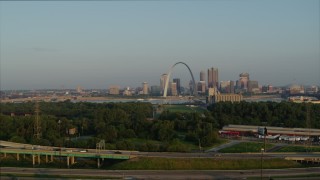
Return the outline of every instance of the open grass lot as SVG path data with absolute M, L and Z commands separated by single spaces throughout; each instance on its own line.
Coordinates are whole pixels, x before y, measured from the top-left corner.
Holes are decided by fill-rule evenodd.
M 289 146 L 285 146 L 280 149 L 279 149 L 276 151 L 274 152 L 320 152 L 320 146 L 295 146 L 291 145 Z
M 219 150 L 219 152 L 224 153 L 238 153 L 255 152 L 261 152 L 261 148 L 264 148 L 264 143 L 250 142 L 242 142 L 233 146 L 229 147 Z M 274 147 L 274 145 L 266 143 L 266 149 L 270 149 L 270 148 Z
M 205 111 L 207 110 L 200 107 L 194 106 L 195 107 L 184 105 L 164 105 L 164 110 L 167 110 L 171 112 L 198 112 L 200 113 Z
M 138 158 L 127 161 L 125 161 L 115 164 L 110 167 L 104 167 L 108 169 L 123 170 L 220 170 L 243 169 L 241 170 L 250 169 L 259 169 L 261 164 L 260 159 L 243 159 L 231 160 L 221 159 L 201 158 L 197 159 L 193 158 L 146 158 Z M 293 161 L 289 161 L 281 159 L 265 159 L 263 163 L 264 163 L 263 167 L 268 169 L 283 168 L 294 168 L 303 167 L 303 165 Z

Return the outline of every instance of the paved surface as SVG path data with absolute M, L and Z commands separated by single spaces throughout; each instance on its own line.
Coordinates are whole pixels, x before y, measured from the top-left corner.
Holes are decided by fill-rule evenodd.
M 228 143 L 224 144 L 221 145 L 206 151 L 207 152 L 217 152 L 222 149 L 233 146 L 234 145 L 239 144 L 239 143 L 244 141 L 236 140 L 232 140 Z
M 62 176 L 64 175 L 100 177 L 101 179 L 114 177 L 116 178 L 131 179 L 197 179 L 244 179 L 248 177 L 260 177 L 261 175 L 261 170 L 199 170 L 185 171 L 181 170 L 175 171 L 177 170 L 167 171 L 163 170 L 157 171 L 149 171 L 141 170 L 143 171 L 115 170 L 103 170 L 81 169 L 54 169 L 32 168 L 21 168 L 1 167 L 1 174 L 5 173 L 12 174 L 7 176 L 12 179 L 16 176 L 13 174 L 21 174 L 42 175 L 40 174 L 49 175 Z M 274 176 L 292 176 L 314 174 L 318 175 L 320 178 L 320 167 L 315 168 L 306 168 L 278 169 L 264 169 L 262 172 L 262 176 L 267 179 Z M 0 178 L 3 180 L 4 176 Z

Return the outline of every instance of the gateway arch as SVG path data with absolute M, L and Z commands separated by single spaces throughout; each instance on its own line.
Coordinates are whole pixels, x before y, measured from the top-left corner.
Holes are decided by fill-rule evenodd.
M 169 85 L 170 77 L 174 67 L 178 64 L 182 64 L 186 66 L 188 69 L 192 78 L 193 88 L 193 95 L 196 96 L 196 86 L 193 74 L 191 70 L 187 64 L 183 62 L 178 62 L 176 63 L 170 67 L 168 75 L 166 79 L 164 91 L 163 97 L 167 97 L 168 85 Z

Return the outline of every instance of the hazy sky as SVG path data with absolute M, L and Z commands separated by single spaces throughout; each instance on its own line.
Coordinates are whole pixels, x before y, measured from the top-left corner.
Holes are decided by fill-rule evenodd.
M 219 69 L 219 80 L 237 80 L 240 72 L 249 72 L 251 80 L 258 80 L 259 84 L 286 85 L 291 83 L 310 84 L 320 85 L 320 15 L 319 11 L 320 5 L 319 0 L 220 0 L 186 1 L 180 0 L 168 1 L 82 1 L 16 2 L 0 1 L 0 11 L 1 89 L 27 89 L 50 88 L 76 88 L 79 84 L 84 88 L 107 88 L 112 84 L 117 84 L 123 87 L 127 86 L 136 87 L 141 86 L 142 81 L 147 81 L 151 85 L 159 85 L 161 74 L 166 73 L 171 65 L 179 61 L 187 63 L 193 71 L 195 78 L 199 81 L 199 72 L 213 66 Z M 177 66 L 173 75 L 186 81 L 190 80 L 190 76 L 186 68 L 182 66 Z

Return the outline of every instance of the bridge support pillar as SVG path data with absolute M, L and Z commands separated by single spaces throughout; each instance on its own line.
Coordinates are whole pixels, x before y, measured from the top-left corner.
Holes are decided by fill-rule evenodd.
M 71 164 L 74 164 L 75 162 L 75 157 L 73 155 L 71 158 Z
M 38 164 L 40 165 L 41 160 L 40 155 L 39 153 L 37 157 L 38 159 Z
M 34 167 L 35 164 L 35 155 L 32 155 L 32 161 Z
M 97 161 L 97 167 L 100 168 L 100 158 L 98 158 Z
M 8 157 L 7 156 L 5 152 L 4 154 L 4 158 Z
M 17 161 L 21 160 L 20 159 L 19 153 L 17 153 Z
M 46 155 L 46 163 L 48 163 L 48 155 Z
M 26 159 L 26 154 L 25 155 L 24 153 L 23 158 Z
M 53 162 L 53 155 L 51 155 L 51 162 Z
M 67 156 L 67 166 L 69 169 L 70 160 L 69 156 Z

